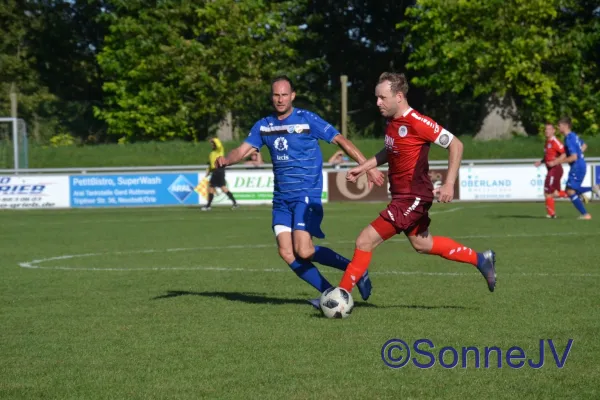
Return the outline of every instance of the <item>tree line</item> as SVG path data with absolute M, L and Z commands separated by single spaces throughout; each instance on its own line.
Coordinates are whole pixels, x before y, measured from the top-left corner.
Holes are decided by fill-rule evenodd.
M 219 123 L 229 112 L 238 131 L 244 136 L 255 120 L 270 111 L 269 84 L 271 77 L 284 73 L 294 79 L 298 95 L 296 106 L 309 108 L 339 126 L 341 105 L 340 75 L 348 75 L 349 129 L 351 136 L 380 136 L 384 124 L 375 107 L 374 86 L 381 71 L 405 71 L 412 85 L 408 95 L 410 104 L 458 134 L 475 134 L 491 106 L 499 107 L 509 117 L 521 122 L 528 134 L 536 134 L 543 123 L 567 114 L 573 118 L 577 132 L 591 136 L 599 133 L 600 97 L 600 0 L 340 0 L 6 0 L 0 4 L 0 116 L 11 116 L 10 93 L 17 93 L 19 117 L 26 120 L 30 136 L 40 143 L 60 136 L 74 137 L 84 143 L 151 140 L 201 140 L 214 133 Z

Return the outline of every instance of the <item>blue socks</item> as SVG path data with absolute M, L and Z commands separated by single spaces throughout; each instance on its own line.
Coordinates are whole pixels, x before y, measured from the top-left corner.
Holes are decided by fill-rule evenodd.
M 345 271 L 350 261 L 327 247 L 315 246 L 315 252 L 313 257 L 313 261 L 323 265 L 329 266 L 335 268 L 339 270 Z
M 320 274 L 318 270 L 311 262 L 302 260 L 294 260 L 290 265 L 290 267 L 297 275 L 299 277 L 319 291 L 321 293 L 333 286 Z
M 575 194 L 569 197 L 572 203 L 575 207 L 582 215 L 587 214 L 587 212 L 581 200 L 578 195 L 579 194 Z

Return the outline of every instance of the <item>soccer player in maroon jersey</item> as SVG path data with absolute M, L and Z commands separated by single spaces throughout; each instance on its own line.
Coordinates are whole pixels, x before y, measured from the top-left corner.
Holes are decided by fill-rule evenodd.
M 401 232 L 405 234 L 413 247 L 419 253 L 435 255 L 454 261 L 471 264 L 479 270 L 486 280 L 488 288 L 493 293 L 496 283 L 495 252 L 491 250 L 477 252 L 449 238 L 431 235 L 429 231 L 430 219 L 428 213 L 435 195 L 432 183 L 428 175 L 429 170 L 428 155 L 431 142 L 449 150 L 449 162 L 446 182 L 435 192 L 439 195 L 438 201 L 445 203 L 452 201 L 454 197 L 454 187 L 462 157 L 463 146 L 460 140 L 429 118 L 422 115 L 410 107 L 407 101 L 408 83 L 404 74 L 386 72 L 380 76 L 376 89 L 377 105 L 382 115 L 388 119 L 385 138 L 385 147 L 373 157 L 363 164 L 348 171 L 347 180 L 354 182 L 367 171 L 387 162 L 392 200 L 374 221 L 361 231 L 357 239 L 354 255 L 341 280 L 339 287 L 351 291 L 370 264 L 373 250 L 384 241 Z
M 548 170 L 544 186 L 545 200 L 545 204 L 547 212 L 547 218 L 556 218 L 555 206 L 555 202 L 554 198 L 557 196 L 562 197 L 566 197 L 566 193 L 560 190 L 560 183 L 563 173 L 563 169 L 561 164 L 556 162 L 559 157 L 565 153 L 564 146 L 555 135 L 556 130 L 553 124 L 548 122 L 545 126 L 545 131 L 546 141 L 544 147 L 544 157 L 541 161 L 537 161 L 534 166 L 538 167 L 544 162 Z

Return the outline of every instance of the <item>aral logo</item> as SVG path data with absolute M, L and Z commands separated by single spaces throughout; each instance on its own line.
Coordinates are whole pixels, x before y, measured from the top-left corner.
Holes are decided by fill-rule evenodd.
M 287 140 L 283 137 L 278 137 L 274 142 L 274 147 L 279 151 L 286 151 L 288 148 Z
M 168 190 L 180 203 L 184 203 L 184 202 L 194 190 L 194 187 L 183 175 L 179 175 L 175 180 L 169 187 Z

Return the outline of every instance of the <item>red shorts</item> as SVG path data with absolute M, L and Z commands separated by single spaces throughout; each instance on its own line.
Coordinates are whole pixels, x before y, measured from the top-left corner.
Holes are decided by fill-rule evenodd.
M 561 180 L 563 173 L 563 169 L 561 165 L 558 165 L 548 169 L 548 172 L 546 177 L 544 186 L 544 190 L 546 194 L 551 194 L 556 191 L 560 191 L 561 187 Z
M 381 212 L 379 217 L 371 223 L 373 227 L 385 241 L 396 234 L 403 232 L 408 236 L 413 236 L 427 231 L 431 221 L 427 212 L 433 204 L 430 200 L 424 201 L 418 197 L 406 197 L 408 198 L 394 199 L 388 205 L 386 209 Z

